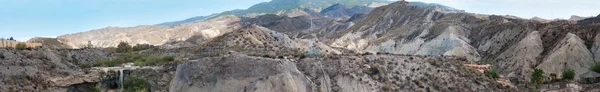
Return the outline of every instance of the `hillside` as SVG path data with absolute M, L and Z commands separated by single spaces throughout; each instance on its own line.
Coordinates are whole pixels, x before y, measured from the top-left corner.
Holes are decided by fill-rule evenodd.
M 188 23 L 198 21 L 215 18 L 220 16 L 229 15 L 234 15 L 242 17 L 254 17 L 267 14 L 276 14 L 276 15 L 293 17 L 298 16 L 298 13 L 302 13 L 304 9 L 313 10 L 311 11 L 321 12 L 327 8 L 331 6 L 342 5 L 346 8 L 352 8 L 356 10 L 365 10 L 363 9 L 358 9 L 358 7 L 365 6 L 369 8 L 373 8 L 386 5 L 393 2 L 386 0 L 273 0 L 269 2 L 265 2 L 258 4 L 252 6 L 247 9 L 244 9 L 227 11 L 215 14 L 212 14 L 208 16 L 199 16 L 180 21 L 168 22 L 162 23 L 156 25 L 168 26 L 178 24 Z M 414 2 L 410 2 L 411 5 L 430 7 L 430 6 L 443 8 L 449 12 L 464 12 L 464 10 L 455 9 L 451 7 L 433 3 Z
M 600 30 L 600 25 L 590 24 L 576 24 L 566 21 L 553 21 L 545 23 L 539 21 L 507 17 L 491 15 L 484 15 L 465 13 L 442 13 L 439 8 L 406 6 L 399 3 L 395 3 L 390 5 L 377 8 L 368 14 L 365 19 L 339 34 L 337 39 L 330 46 L 344 48 L 360 52 L 369 52 L 402 54 L 415 55 L 437 55 L 466 57 L 469 61 L 481 61 L 477 63 L 490 63 L 502 73 L 510 77 L 514 77 L 516 81 L 526 81 L 531 70 L 535 68 L 545 69 L 545 76 L 551 73 L 559 74 L 567 69 L 574 69 L 579 74 L 587 72 L 590 65 L 598 63 L 591 58 L 597 50 L 590 50 L 591 46 L 596 43 L 594 39 Z
M 77 33 L 73 34 L 62 35 L 57 37 L 59 39 L 64 39 L 63 43 L 70 46 L 74 48 L 80 48 L 85 45 L 90 41 L 94 47 L 116 47 L 119 42 L 127 42 L 132 45 L 139 44 L 162 45 L 166 43 L 177 41 L 182 41 L 194 36 L 200 36 L 200 38 L 207 39 L 213 38 L 236 29 L 241 26 L 236 22 L 240 22 L 240 18 L 233 16 L 224 16 L 217 18 L 201 22 L 197 22 L 177 25 L 169 26 L 155 26 L 147 25 L 132 27 L 110 27 L 84 32 Z

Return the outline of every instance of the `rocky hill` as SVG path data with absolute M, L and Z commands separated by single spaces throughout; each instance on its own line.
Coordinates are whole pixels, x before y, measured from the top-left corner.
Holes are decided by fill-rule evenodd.
M 261 92 L 302 91 L 349 91 L 440 91 L 444 92 L 501 91 L 510 91 L 482 73 L 468 69 L 461 64 L 490 64 L 492 70 L 497 70 L 503 79 L 509 79 L 508 84 L 515 84 L 521 88 L 528 88 L 528 83 L 533 69 L 541 69 L 545 71 L 544 76 L 556 75 L 561 76 L 563 71 L 570 69 L 576 70 L 576 77 L 585 72 L 600 59 L 600 26 L 596 18 L 588 18 L 577 22 L 562 20 L 549 21 L 540 19 L 525 19 L 509 15 L 503 16 L 456 12 L 451 12 L 449 8 L 434 4 L 427 4 L 398 2 L 375 8 L 364 14 L 367 8 L 354 9 L 348 6 L 361 5 L 372 1 L 358 3 L 348 1 L 312 0 L 276 0 L 259 4 L 233 15 L 242 14 L 247 17 L 224 16 L 208 20 L 169 26 L 142 26 L 122 28 L 113 27 L 60 36 L 56 39 L 50 38 L 37 38 L 30 40 L 54 47 L 67 47 L 80 48 L 90 42 L 96 47 L 115 47 L 121 40 L 133 44 L 141 44 L 162 45 L 158 48 L 137 52 L 142 54 L 157 55 L 169 55 L 181 59 L 193 59 L 178 66 L 174 75 L 164 74 L 174 78 L 168 86 L 170 91 L 256 91 Z M 47 74 L 53 77 L 65 77 L 78 69 L 75 65 L 95 62 L 91 59 L 110 58 L 110 52 L 102 51 L 57 50 L 43 49 L 47 51 L 5 50 L 0 52 L 3 60 L 9 60 L 1 63 L 8 68 L 1 71 L 7 76 L 21 76 L 11 70 L 25 71 L 26 75 L 35 75 L 35 71 L 50 72 L 57 71 L 64 74 Z M 38 89 L 32 83 L 10 84 L 4 81 L 9 87 L 22 86 L 23 90 Z M 164 77 L 159 86 L 163 90 L 171 77 Z M 325 5 L 306 5 L 312 2 L 321 2 Z M 328 9 L 318 8 L 331 4 Z M 339 2 L 353 3 L 347 5 Z
M 162 23 L 157 25 L 169 26 L 177 24 L 181 24 L 210 19 L 218 17 L 225 15 L 234 15 L 244 17 L 256 17 L 261 15 L 272 14 L 283 16 L 294 17 L 304 15 L 309 15 L 307 11 L 323 12 L 323 10 L 327 10 L 326 8 L 339 5 L 343 5 L 345 8 L 349 8 L 356 11 L 346 11 L 349 12 L 364 12 L 364 10 L 369 10 L 372 8 L 383 6 L 391 3 L 394 1 L 384 0 L 273 0 L 269 2 L 265 2 L 251 6 L 250 8 L 241 10 L 234 10 L 222 12 L 223 13 L 212 14 L 208 16 L 199 16 L 180 21 L 168 22 Z M 438 7 L 442 8 L 447 12 L 464 12 L 464 10 L 461 10 L 439 4 L 434 3 L 414 2 L 410 2 L 411 5 L 429 7 Z
M 345 92 L 368 91 L 467 91 L 492 91 L 509 90 L 492 81 L 476 71 L 465 68 L 459 63 L 464 62 L 457 58 L 449 57 L 425 57 L 382 55 L 354 56 L 335 56 L 327 58 L 282 59 L 277 59 L 254 57 L 237 54 L 225 55 L 227 56 L 206 58 L 195 60 L 179 65 L 174 79 L 171 83 L 170 91 L 223 91 L 276 92 L 323 92 L 332 91 L 336 92 L 340 91 Z
M 365 14 L 371 11 L 372 9 L 372 8 L 365 6 L 355 6 L 351 8 L 345 8 L 347 7 L 341 4 L 335 4 L 331 6 L 324 9 L 320 12 L 321 16 L 333 18 L 341 18 L 345 19 L 349 18 L 354 15 L 357 14 Z
M 341 54 L 341 52 L 315 40 L 290 38 L 289 36 L 283 33 L 274 31 L 257 25 L 249 25 L 245 27 L 238 30 L 213 39 L 200 44 L 201 48 L 237 48 L 241 50 L 250 50 L 246 52 L 254 52 L 283 51 L 291 49 L 298 49 L 301 51 L 305 51 L 315 49 L 321 52 L 326 53 L 334 53 Z
M 551 73 L 559 74 L 567 69 L 574 69 L 579 74 L 586 72 L 591 65 L 597 63 L 593 58 L 595 51 L 590 49 L 594 43 L 595 34 L 597 34 L 600 26 L 593 24 L 576 24 L 566 21 L 554 21 L 545 23 L 533 20 L 491 15 L 484 15 L 465 13 L 443 13 L 440 8 L 430 7 L 407 6 L 400 3 L 395 3 L 385 6 L 376 8 L 371 12 L 361 21 L 340 33 L 333 35 L 335 40 L 330 46 L 344 48 L 360 52 L 370 52 L 418 55 L 437 55 L 466 57 L 470 61 L 481 61 L 489 63 L 493 63 L 494 68 L 498 68 L 504 75 L 527 77 L 533 68 L 547 69 L 546 75 Z M 571 48 L 566 52 L 562 50 L 566 48 Z
M 0 49 L 0 73 L 0 91 L 4 92 L 17 91 L 28 91 L 35 92 L 57 90 L 67 90 L 59 85 L 72 85 L 70 84 L 64 84 L 60 82 L 53 81 L 66 77 L 73 77 L 73 75 L 85 73 L 81 69 L 80 65 L 84 65 L 86 64 L 90 65 L 96 62 L 96 60 L 113 58 L 113 55 L 105 49 L 92 49 L 70 50 L 50 50 L 46 49 L 32 50 L 22 50 Z M 76 79 L 71 81 L 77 81 Z
M 119 27 L 111 27 L 89 31 L 72 34 L 63 35 L 58 37 L 58 39 L 64 39 L 63 43 L 75 48 L 80 48 L 85 45 L 90 41 L 94 47 L 116 47 L 119 42 L 127 42 L 133 45 L 137 44 L 141 44 L 162 45 L 169 42 L 178 41 L 182 41 L 187 39 L 193 36 L 200 36 L 200 38 L 206 39 L 213 38 L 236 29 L 241 26 L 236 22 L 240 22 L 240 18 L 233 16 L 224 16 L 206 21 L 170 26 L 148 26 L 127 27 L 123 28 Z

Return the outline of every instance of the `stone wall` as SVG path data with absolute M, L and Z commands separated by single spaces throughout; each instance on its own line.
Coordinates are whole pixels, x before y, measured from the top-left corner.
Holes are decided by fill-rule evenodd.
M 25 43 L 27 47 L 34 48 L 39 46 L 43 46 L 42 45 L 41 43 L 36 43 L 24 42 L 20 42 L 12 40 L 10 40 L 0 39 L 0 48 L 13 47 L 13 48 L 16 47 L 17 44 L 20 43 Z

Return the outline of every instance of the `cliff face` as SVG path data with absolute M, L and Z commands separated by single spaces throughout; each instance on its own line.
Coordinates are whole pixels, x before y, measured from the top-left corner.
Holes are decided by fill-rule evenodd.
M 228 56 L 224 57 L 206 58 L 198 60 L 195 60 L 179 65 L 175 77 L 171 83 L 170 92 L 197 92 L 195 91 L 211 92 L 223 91 L 226 92 L 237 92 L 241 91 L 254 92 L 307 92 L 311 91 L 311 81 L 303 74 L 299 71 L 297 69 L 293 62 L 282 60 L 263 58 L 244 56 Z
M 0 73 L 0 91 L 6 92 L 13 91 L 48 91 L 61 89 L 59 85 L 72 85 L 70 84 L 64 84 L 64 82 L 57 82 L 53 80 L 69 77 L 74 77 L 73 75 L 83 74 L 78 65 L 89 64 L 95 63 L 95 60 L 112 58 L 112 55 L 105 49 L 96 49 L 74 50 L 49 50 L 45 49 L 31 50 L 18 50 L 0 49 Z M 77 80 L 67 80 L 70 81 L 79 81 Z

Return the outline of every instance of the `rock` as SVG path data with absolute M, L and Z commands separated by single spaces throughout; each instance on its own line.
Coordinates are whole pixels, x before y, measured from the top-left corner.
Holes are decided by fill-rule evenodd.
M 297 69 L 293 62 L 283 60 L 263 58 L 244 56 L 226 56 L 228 57 L 205 58 L 199 60 L 187 62 L 179 65 L 175 77 L 170 85 L 170 92 L 192 92 L 203 91 L 210 92 L 219 91 L 231 92 L 235 91 L 264 92 L 306 92 L 311 90 L 311 81 Z M 203 75 L 195 77 L 189 75 L 198 75 Z M 282 62 L 280 63 L 274 63 L 276 62 Z
M 509 77 L 517 78 L 521 80 L 528 80 L 530 74 L 532 70 L 530 67 L 534 67 L 539 62 L 538 58 L 541 58 L 541 54 L 544 49 L 542 43 L 541 36 L 538 31 L 534 31 L 530 33 L 526 37 L 516 44 L 510 48 L 499 55 L 493 62 L 498 62 L 495 65 L 496 70 L 505 75 L 513 74 Z
M 577 36 L 570 33 L 558 43 L 558 46 L 553 49 L 548 56 L 544 58 L 543 62 L 535 68 L 544 70 L 545 75 L 552 73 L 557 74 L 558 76 L 568 69 L 572 69 L 576 71 L 576 79 L 580 78 L 577 76 L 582 74 L 588 71 L 591 66 L 597 63 L 596 61 L 593 61 L 593 57 L 582 40 Z

